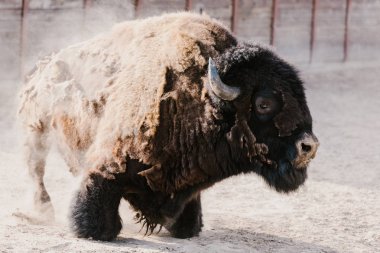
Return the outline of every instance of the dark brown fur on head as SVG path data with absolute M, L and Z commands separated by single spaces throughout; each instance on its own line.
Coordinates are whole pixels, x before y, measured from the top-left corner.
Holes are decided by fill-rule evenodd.
M 209 100 L 204 101 L 194 101 L 190 94 L 183 92 L 176 93 L 176 99 L 168 97 L 161 102 L 161 127 L 158 133 L 160 142 L 157 146 L 164 145 L 159 149 L 162 163 L 158 168 L 145 175 L 151 186 L 157 190 L 168 192 L 175 192 L 193 185 L 198 185 L 204 182 L 215 182 L 232 175 L 253 171 L 263 176 L 266 181 L 277 190 L 286 192 L 297 189 L 306 179 L 306 168 L 294 169 L 291 163 L 296 154 L 295 142 L 303 132 L 312 132 L 312 121 L 306 102 L 303 85 L 295 69 L 277 56 L 270 50 L 257 45 L 243 44 L 229 48 L 220 56 L 215 59 L 221 77 L 224 83 L 230 86 L 239 87 L 242 91 L 239 97 L 233 101 L 225 101 L 217 97 L 209 90 Z M 280 110 L 269 120 L 262 121 L 253 111 L 255 95 L 262 92 L 272 93 L 281 106 Z
M 235 126 L 231 127 L 231 132 L 243 122 L 247 122 L 250 130 L 256 141 L 255 146 L 259 145 L 266 148 L 256 157 L 256 165 L 245 164 L 244 157 L 235 163 L 244 171 L 254 171 L 263 176 L 268 183 L 279 191 L 287 192 L 298 188 L 306 179 L 306 168 L 293 168 L 292 163 L 296 156 L 295 143 L 303 133 L 312 133 L 312 119 L 306 101 L 303 84 L 294 68 L 271 51 L 258 45 L 244 44 L 227 50 L 222 56 L 216 59 L 222 80 L 228 85 L 240 87 L 242 91 L 241 96 L 231 103 L 220 101 L 219 106 L 235 113 Z M 269 118 L 263 121 L 254 109 L 256 96 L 263 93 L 270 94 L 280 103 L 280 109 Z

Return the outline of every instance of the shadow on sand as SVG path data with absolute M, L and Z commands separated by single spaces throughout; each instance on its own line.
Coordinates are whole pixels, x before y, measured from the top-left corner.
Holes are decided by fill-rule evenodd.
M 201 233 L 199 237 L 195 237 L 190 239 L 178 239 L 172 238 L 166 233 L 154 234 L 141 239 L 118 237 L 114 242 L 96 242 L 94 243 L 105 244 L 112 248 L 127 252 L 131 251 L 136 252 L 161 252 L 189 252 L 193 253 L 202 252 L 206 252 L 210 253 L 215 252 L 248 252 L 255 253 L 272 252 L 287 253 L 291 252 L 304 253 L 335 253 L 337 251 L 329 247 L 306 242 L 299 241 L 288 238 L 262 233 L 257 233 L 242 229 L 232 230 L 234 229 L 220 229 L 216 230 L 208 230 Z

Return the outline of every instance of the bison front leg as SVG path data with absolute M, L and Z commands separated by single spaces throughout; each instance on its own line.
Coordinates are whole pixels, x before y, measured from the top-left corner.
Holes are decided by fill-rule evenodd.
M 77 236 L 83 238 L 92 238 L 96 240 L 100 240 L 109 241 L 114 239 L 119 233 L 122 227 L 121 219 L 118 210 L 122 194 L 122 187 L 117 179 L 108 179 L 97 173 L 92 173 L 87 178 L 83 184 L 82 189 L 77 194 L 73 204 L 71 216 L 73 229 Z
M 201 199 L 200 192 L 197 196 L 186 204 L 181 214 L 176 218 L 174 222 L 169 225 L 165 226 L 173 237 L 180 238 L 188 238 L 199 235 L 199 231 L 200 232 L 203 225 L 202 218 Z

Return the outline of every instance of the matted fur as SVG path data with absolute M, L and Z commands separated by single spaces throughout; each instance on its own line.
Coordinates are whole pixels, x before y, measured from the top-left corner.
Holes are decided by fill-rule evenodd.
M 213 114 L 213 107 L 207 106 L 208 102 L 204 97 L 205 89 L 203 84 L 206 80 L 203 74 L 206 70 L 208 58 L 217 56 L 227 48 L 236 44 L 234 37 L 218 22 L 203 15 L 184 13 L 178 13 L 142 20 L 130 21 L 116 25 L 110 33 L 101 35 L 93 39 L 67 48 L 39 62 L 36 69 L 21 92 L 21 100 L 20 115 L 26 128 L 42 124 L 45 132 L 53 131 L 59 146 L 68 164 L 81 169 L 99 169 L 106 164 L 112 173 L 125 171 L 125 157 L 137 159 L 146 164 L 160 166 L 161 158 L 154 155 L 159 143 L 155 140 L 160 119 L 160 108 L 170 101 L 176 101 L 176 110 L 185 112 L 190 110 L 193 118 L 207 118 L 204 114 Z M 199 130 L 209 127 L 207 122 L 200 121 Z M 202 111 L 191 111 L 193 107 L 199 109 L 201 104 Z

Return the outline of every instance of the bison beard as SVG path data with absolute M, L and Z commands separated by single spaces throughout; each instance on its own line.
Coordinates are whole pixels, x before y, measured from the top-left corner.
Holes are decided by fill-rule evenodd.
M 43 183 L 44 166 L 50 139 L 55 140 L 72 172 L 86 170 L 86 175 L 71 208 L 71 219 L 74 232 L 80 237 L 102 240 L 113 240 L 122 228 L 118 208 L 122 197 L 137 211 L 136 221 L 142 223 L 147 233 L 163 226 L 175 237 L 186 238 L 198 235 L 202 227 L 201 191 L 226 178 L 242 173 L 255 172 L 277 191 L 286 193 L 297 189 L 306 180 L 308 163 L 316 154 L 318 142 L 312 131 L 312 120 L 306 101 L 303 85 L 295 69 L 269 49 L 259 45 L 239 42 L 229 31 L 216 21 L 205 16 L 188 13 L 177 13 L 119 24 L 109 33 L 63 50 L 39 64 L 23 91 L 20 112 L 27 133 L 28 165 L 38 190 L 36 204 L 52 209 L 49 197 Z

